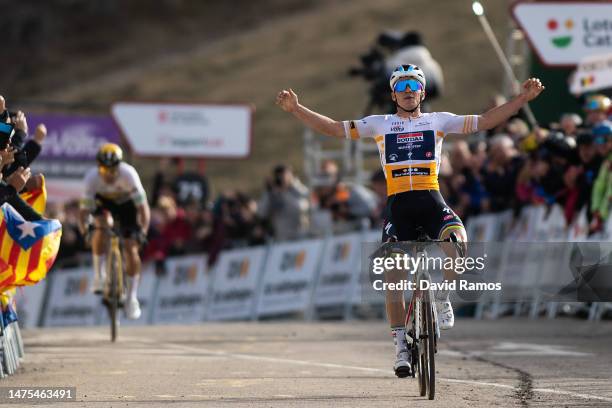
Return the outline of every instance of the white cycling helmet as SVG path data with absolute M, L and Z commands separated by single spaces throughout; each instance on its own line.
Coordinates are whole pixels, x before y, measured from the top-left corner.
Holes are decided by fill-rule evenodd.
M 426 81 L 425 76 L 422 70 L 416 65 L 409 64 L 407 65 L 403 65 L 397 66 L 391 74 L 389 82 L 392 92 L 396 83 L 402 78 L 411 78 L 416 80 L 420 82 L 425 90 L 426 86 Z

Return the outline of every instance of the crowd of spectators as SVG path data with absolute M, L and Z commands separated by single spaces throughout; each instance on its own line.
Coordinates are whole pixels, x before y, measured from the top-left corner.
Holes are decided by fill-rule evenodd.
M 323 161 L 318 175 L 308 189 L 287 165 L 279 164 L 272 168 L 269 176 L 263 183 L 263 191 L 257 198 L 235 190 L 224 190 L 214 200 L 203 172 L 186 170 L 182 159 L 162 159 L 149 196 L 152 210 L 151 223 L 143 260 L 161 263 L 168 256 L 207 252 L 210 263 L 214 263 L 221 250 L 303 238 L 382 225 L 386 200 L 386 184 L 382 170 L 374 172 L 367 186 L 344 182 L 337 163 L 329 160 Z M 531 128 L 518 115 L 492 131 L 467 137 L 457 137 L 447 145 L 443 155 L 439 177 L 441 193 L 465 223 L 472 216 L 511 209 L 517 212 L 525 205 L 562 205 L 568 226 L 582 208 L 586 208 L 591 233 L 600 232 L 609 215 L 609 204 L 612 199 L 612 124 L 609 120 L 611 106 L 609 98 L 597 94 L 587 99 L 583 120 L 577 113 L 564 113 L 555 124 Z M 59 256 L 73 261 L 85 249 L 76 224 L 79 204 L 75 202 L 56 209 L 53 215 L 64 222 L 64 234 Z
M 33 137 L 30 137 L 26 114 L 22 111 L 10 111 L 7 107 L 7 102 L 4 97 L 0 95 L 0 205 L 8 203 L 25 219 L 29 221 L 41 220 L 42 216 L 20 197 L 20 193 L 39 189 L 42 184 L 42 174 L 31 175 L 30 165 L 40 153 L 47 133 L 46 127 L 42 124 L 38 125 L 34 131 Z

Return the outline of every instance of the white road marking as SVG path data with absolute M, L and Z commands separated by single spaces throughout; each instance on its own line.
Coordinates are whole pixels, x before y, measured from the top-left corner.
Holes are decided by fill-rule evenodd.
M 589 394 L 585 394 L 568 391 L 554 389 L 542 388 L 536 388 L 531 391 L 536 392 L 554 394 L 558 394 L 571 396 L 586 399 L 594 399 L 603 401 L 612 402 L 612 398 L 607 397 L 603 397 Z
M 392 376 L 390 369 L 381 369 L 340 364 L 316 362 L 302 360 L 288 359 L 273 357 L 252 355 L 228 352 L 220 350 L 213 350 L 170 343 L 163 344 L 174 349 L 192 352 L 210 354 L 227 357 L 240 359 L 264 361 L 317 367 L 346 369 L 370 372 L 382 373 L 390 377 Z M 612 402 L 612 398 L 605 397 L 594 395 L 554 389 L 542 388 L 535 388 L 531 391 L 536 392 L 563 395 L 589 400 L 598 400 Z M 442 382 L 459 383 L 500 388 L 518 391 L 518 387 L 504 384 L 467 380 L 444 378 L 437 378 Z

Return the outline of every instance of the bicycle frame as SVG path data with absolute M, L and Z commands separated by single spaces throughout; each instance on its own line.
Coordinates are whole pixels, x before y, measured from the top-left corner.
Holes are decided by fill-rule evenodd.
M 411 299 L 409 303 L 405 321 L 405 326 L 409 328 L 413 318 L 412 314 L 414 311 L 414 322 L 415 332 L 413 341 L 420 338 L 421 319 L 420 304 L 423 299 L 423 290 L 420 289 L 420 281 L 426 281 L 431 282 L 431 277 L 428 271 L 419 268 L 413 275 L 413 280 L 415 289 L 411 295 Z M 432 310 L 435 324 L 436 340 L 440 338 L 440 330 L 437 321 L 437 312 L 435 306 Z M 423 248 L 417 248 L 416 257 L 421 256 L 426 257 L 428 252 Z M 432 289 L 428 289 L 429 295 L 429 299 L 434 299 L 434 292 Z

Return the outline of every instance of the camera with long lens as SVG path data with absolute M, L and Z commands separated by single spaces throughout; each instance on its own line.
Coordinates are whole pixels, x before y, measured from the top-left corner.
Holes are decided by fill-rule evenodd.
M 392 71 L 396 66 L 404 64 L 414 64 L 419 66 L 425 73 L 427 80 L 427 102 L 436 98 L 442 93 L 443 81 L 441 68 L 431 55 L 429 51 L 423 44 L 420 34 L 416 32 L 398 32 L 389 31 L 379 34 L 376 43 L 367 53 L 360 56 L 361 66 L 349 68 L 350 76 L 360 76 L 370 83 L 370 99 L 365 114 L 370 114 L 373 109 L 378 108 L 386 113 L 395 111 L 395 106 L 389 95 L 389 77 Z M 426 107 L 426 102 L 422 108 Z
M 26 151 L 23 149 L 25 142 L 22 132 L 15 132 L 13 124 L 17 113 L 6 110 L 0 114 L 0 150 L 4 150 L 11 147 L 15 150 L 14 157 L 14 161 L 3 174 L 7 176 L 19 167 L 28 167 L 28 159 Z M 10 117 L 11 119 L 11 123 L 6 123 Z
M 385 110 L 393 111 L 394 106 L 389 97 L 388 75 L 386 71 L 385 56 L 378 47 L 373 47 L 369 52 L 360 56 L 361 63 L 361 67 L 351 67 L 349 70 L 349 75 L 354 76 L 361 76 L 367 81 L 371 83 L 369 88 L 370 100 L 368 110 L 375 108 L 379 108 Z M 370 112 L 366 112 L 368 115 Z

